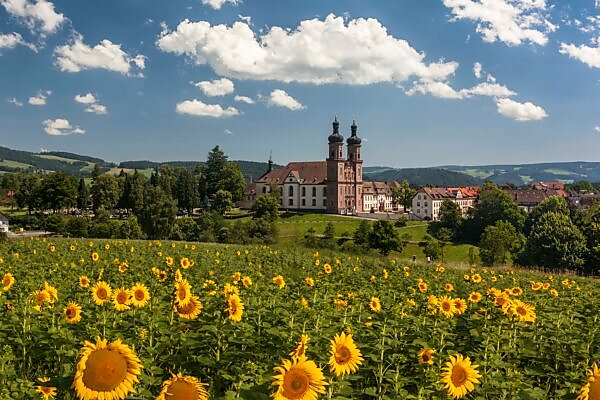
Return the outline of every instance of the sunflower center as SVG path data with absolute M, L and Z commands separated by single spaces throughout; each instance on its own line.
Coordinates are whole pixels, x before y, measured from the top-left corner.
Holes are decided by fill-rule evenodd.
M 193 385 L 188 382 L 181 380 L 176 380 L 169 385 L 165 398 L 171 400 L 195 400 L 199 398 L 199 393 Z
M 117 296 L 117 302 L 120 304 L 126 304 L 129 296 L 128 295 L 126 292 L 119 292 Z
M 134 296 L 135 294 L 135 298 L 137 301 L 141 301 L 144 300 L 145 296 L 143 291 L 141 290 L 136 290 Z
M 117 352 L 106 349 L 100 349 L 92 352 L 89 356 L 86 362 L 83 374 L 83 382 L 87 388 L 96 391 L 113 391 L 126 379 L 128 367 L 127 361 L 124 356 Z
M 351 353 L 350 351 L 347 347 L 343 346 L 337 349 L 335 356 L 336 362 L 342 364 L 348 362 L 351 358 Z
M 108 293 L 106 289 L 104 288 L 99 288 L 97 291 L 97 297 L 102 300 L 106 300 L 108 297 Z
M 4 277 L 2 282 L 5 287 L 10 285 L 11 281 L 10 283 L 10 278 L 8 277 Z
M 447 302 L 443 302 L 441 305 L 443 310 L 445 311 L 449 311 L 450 309 L 451 308 L 449 303 Z
M 65 314 L 68 319 L 72 319 L 75 318 L 76 314 L 76 310 L 72 307 L 68 307 L 66 310 Z
M 424 353 L 422 356 L 422 360 L 425 362 L 429 362 L 431 358 L 429 354 L 428 353 Z
M 600 379 L 596 378 L 593 382 L 590 383 L 590 389 L 588 398 L 591 400 L 600 400 Z
M 527 314 L 527 310 L 522 306 L 520 306 L 516 308 L 517 313 L 522 316 L 526 316 Z
M 180 287 L 178 290 L 178 298 L 181 299 L 185 299 L 187 295 L 187 292 L 185 288 L 184 287 Z
M 309 388 L 309 377 L 304 371 L 300 370 L 294 368 L 289 370 L 285 375 L 283 384 L 284 392 L 283 394 L 285 398 L 290 399 L 302 399 L 304 395 Z
M 467 371 L 461 366 L 458 365 L 453 367 L 452 372 L 451 379 L 454 386 L 459 387 L 463 385 L 467 380 L 468 376 Z

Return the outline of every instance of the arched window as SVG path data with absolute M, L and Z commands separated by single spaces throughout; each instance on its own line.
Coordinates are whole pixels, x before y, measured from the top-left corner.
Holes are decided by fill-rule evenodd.
M 304 187 L 302 187 L 302 196 L 306 196 L 306 188 Z
M 266 193 L 266 188 L 267 190 L 266 186 L 263 186 L 262 191 L 263 194 Z
M 288 192 L 289 196 L 293 196 L 294 194 L 293 186 L 289 186 Z

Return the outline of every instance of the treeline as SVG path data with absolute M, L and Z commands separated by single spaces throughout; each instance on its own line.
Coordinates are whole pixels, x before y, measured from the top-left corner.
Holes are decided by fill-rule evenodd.
M 67 173 L 73 175 L 82 175 L 82 168 L 88 166 L 87 160 L 82 157 L 69 153 L 52 152 L 47 154 L 69 158 L 77 157 L 75 162 L 70 162 L 54 159 L 44 158 L 37 154 L 31 152 L 15 150 L 0 146 L 0 160 L 7 160 L 14 161 L 32 166 L 25 171 L 35 171 L 39 170 L 50 171 L 58 171 Z M 0 170 L 11 172 L 23 171 L 23 168 L 4 165 L 0 166 Z M 89 158 L 89 162 L 98 163 L 101 167 L 106 169 L 112 165 L 98 159 Z
M 222 215 L 243 197 L 244 181 L 241 170 L 236 163 L 230 161 L 217 145 L 208 155 L 206 163 L 193 169 L 163 165 L 156 169 L 148 179 L 136 171 L 130 174 L 123 172 L 117 176 L 102 173 L 98 166 L 94 169 L 90 186 L 86 181 L 61 172 L 47 174 L 37 173 L 27 173 L 6 175 L 0 181 L 3 191 L 13 193 L 11 200 L 14 206 L 28 211 L 28 216 L 21 218 L 11 217 L 11 225 L 34 229 L 44 229 L 69 236 L 92 237 L 167 239 L 214 241 L 242 243 L 255 240 L 263 242 L 273 241 L 275 233 L 270 220 L 249 221 L 243 226 L 225 221 Z M 197 209 L 202 209 L 202 215 L 193 215 Z
M 441 204 L 439 221 L 430 224 L 428 231 L 430 236 L 425 239 L 429 243 L 454 241 L 474 244 L 480 247 L 479 257 L 484 265 L 512 263 L 524 266 L 541 267 L 550 270 L 574 269 L 584 273 L 593 274 L 600 274 L 600 202 L 597 201 L 587 208 L 570 208 L 565 199 L 558 196 L 547 198 L 528 214 L 515 203 L 509 195 L 493 183 L 484 183 L 474 207 L 469 210 L 467 218 L 463 218 L 459 206 L 452 201 L 445 201 Z

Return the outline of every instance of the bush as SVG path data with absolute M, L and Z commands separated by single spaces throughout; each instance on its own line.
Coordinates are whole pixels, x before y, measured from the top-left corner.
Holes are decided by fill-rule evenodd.
M 395 226 L 398 227 L 404 227 L 406 226 L 408 222 L 408 218 L 406 216 L 402 216 L 395 221 Z

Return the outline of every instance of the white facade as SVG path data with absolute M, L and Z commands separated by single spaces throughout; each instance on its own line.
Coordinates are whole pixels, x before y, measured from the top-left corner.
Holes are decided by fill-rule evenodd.
M 0 214 L 0 232 L 8 233 L 9 231 L 9 220 L 5 216 Z
M 440 207 L 445 200 L 450 200 L 457 204 L 460 208 L 462 216 L 465 217 L 469 209 L 473 207 L 476 198 L 473 192 L 473 188 L 470 188 L 471 196 L 464 196 L 460 189 L 432 188 L 423 188 L 417 192 L 412 201 L 412 207 L 413 215 L 419 219 L 425 219 L 435 221 L 439 220 Z
M 327 206 L 326 188 L 326 184 L 306 184 L 291 171 L 282 186 L 281 201 L 281 207 L 285 209 L 314 210 L 325 210 Z

